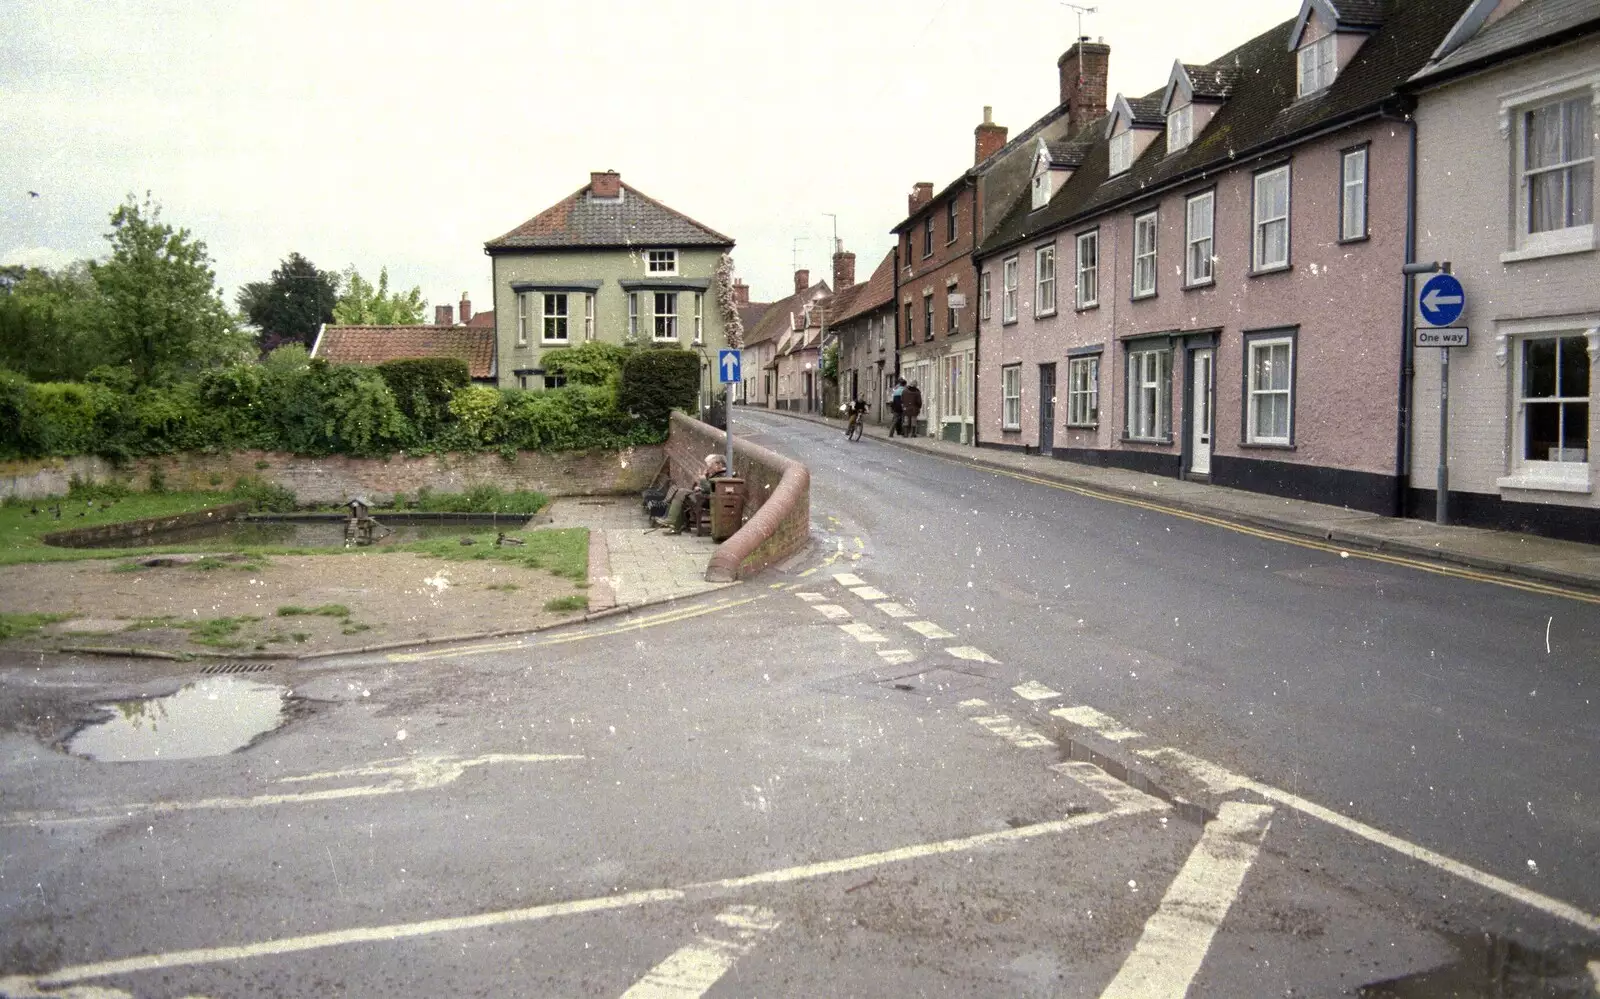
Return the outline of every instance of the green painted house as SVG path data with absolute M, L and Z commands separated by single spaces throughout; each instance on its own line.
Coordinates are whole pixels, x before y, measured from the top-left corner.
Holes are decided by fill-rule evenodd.
M 702 352 L 708 374 L 717 349 L 726 345 L 721 301 L 732 294 L 718 295 L 719 263 L 735 241 L 623 184 L 617 171 L 593 172 L 589 184 L 509 232 L 484 244 L 492 264 L 498 378 L 501 388 L 543 389 L 559 383 L 545 374 L 543 360 L 550 352 L 597 340 L 615 343 L 670 344 Z

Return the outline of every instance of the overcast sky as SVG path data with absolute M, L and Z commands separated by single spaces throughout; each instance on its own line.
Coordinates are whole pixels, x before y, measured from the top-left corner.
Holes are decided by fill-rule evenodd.
M 492 307 L 485 243 L 586 184 L 590 170 L 617 169 L 628 184 L 736 240 L 736 267 L 760 301 L 788 294 L 795 264 L 827 277 L 834 221 L 863 281 L 889 246 L 912 182 L 926 180 L 941 188 L 972 163 L 974 129 L 987 103 L 1013 136 L 1057 104 L 1057 59 L 1076 34 L 1077 15 L 1056 0 L 813 0 L 808 5 L 749 0 L 614 0 L 420 3 L 0 2 L 0 263 L 59 264 L 104 253 L 108 215 L 129 192 L 151 192 L 170 220 L 207 242 L 228 303 L 241 283 L 263 279 L 292 250 L 329 270 L 353 265 L 372 278 L 386 264 L 394 284 L 419 286 L 431 302 L 451 302 L 465 289 L 479 310 Z M 1204 62 L 1297 13 L 1295 0 L 1101 0 L 1083 30 L 1111 44 L 1110 91 L 1140 95 L 1163 85 L 1174 58 Z

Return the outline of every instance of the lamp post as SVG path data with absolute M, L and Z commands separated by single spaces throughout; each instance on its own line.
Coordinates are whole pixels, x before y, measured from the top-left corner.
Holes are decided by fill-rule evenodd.
M 1448 525 L 1448 432 L 1449 366 L 1450 348 L 1440 347 L 1439 445 L 1436 472 L 1436 501 L 1435 522 L 1440 525 Z M 1452 273 L 1450 260 L 1449 261 L 1415 262 L 1404 264 L 1401 271 L 1406 280 L 1407 328 L 1414 328 L 1416 308 L 1413 277 L 1421 274 Z

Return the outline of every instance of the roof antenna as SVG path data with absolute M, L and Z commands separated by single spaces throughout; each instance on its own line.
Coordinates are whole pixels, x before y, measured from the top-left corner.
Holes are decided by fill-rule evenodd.
M 1077 19 L 1077 42 L 1081 43 L 1087 41 L 1087 37 L 1083 33 L 1083 17 L 1087 14 L 1094 14 L 1098 12 L 1098 7 L 1083 6 L 1058 0 L 1061 6 L 1067 7 L 1076 13 Z M 1078 48 L 1078 74 L 1080 87 L 1083 81 L 1083 52 L 1080 44 Z

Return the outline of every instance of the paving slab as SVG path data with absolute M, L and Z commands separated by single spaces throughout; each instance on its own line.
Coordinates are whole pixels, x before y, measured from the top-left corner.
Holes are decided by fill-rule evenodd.
M 613 606 L 633 606 L 696 595 L 735 584 L 707 582 L 704 578 L 708 563 L 717 546 L 710 538 L 689 534 L 672 534 L 653 526 L 635 497 L 557 498 L 547 511 L 552 527 L 588 527 L 591 532 L 591 554 L 603 550 L 606 564 L 601 568 L 598 558 L 591 558 L 591 589 L 611 598 Z

